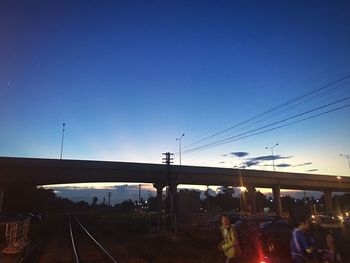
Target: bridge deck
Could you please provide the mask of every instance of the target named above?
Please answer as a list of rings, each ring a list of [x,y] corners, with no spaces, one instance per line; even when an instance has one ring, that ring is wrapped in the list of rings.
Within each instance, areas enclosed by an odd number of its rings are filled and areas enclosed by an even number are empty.
[[[44,159],[32,158],[0,157],[0,184],[19,183],[38,185],[92,182],[126,182],[157,183],[166,184],[168,180],[168,171],[166,166],[161,164],[155,164],[101,161],[73,160]],[[346,191],[350,191],[350,177],[344,176],[339,179],[335,176],[329,175],[277,172],[240,169],[188,166],[181,166],[173,165],[171,168],[171,176],[179,184],[218,185],[246,186],[265,187],[270,188],[274,185],[279,185],[285,189]]]

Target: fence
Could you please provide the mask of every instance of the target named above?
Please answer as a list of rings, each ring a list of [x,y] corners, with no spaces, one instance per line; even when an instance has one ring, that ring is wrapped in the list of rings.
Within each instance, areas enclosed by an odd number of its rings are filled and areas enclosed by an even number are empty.
[[[28,245],[29,241],[28,237],[30,224],[30,219],[28,216],[27,218],[15,221],[10,222],[6,222],[6,226],[5,237],[7,243],[7,247],[1,252],[8,254],[12,254],[17,253],[21,251]]]
[[[159,217],[158,214],[149,214],[149,228],[150,232],[175,232],[175,234],[178,230],[177,227],[177,219],[175,215],[173,214],[163,214]]]

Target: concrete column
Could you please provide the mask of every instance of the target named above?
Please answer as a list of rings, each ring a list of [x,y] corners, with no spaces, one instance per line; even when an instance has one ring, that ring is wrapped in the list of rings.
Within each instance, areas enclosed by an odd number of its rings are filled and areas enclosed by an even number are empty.
[[[273,193],[273,199],[275,208],[275,212],[277,216],[282,216],[282,207],[281,202],[280,189],[280,185],[276,185],[272,187]]]
[[[248,188],[247,186],[248,194],[248,204],[249,212],[252,214],[256,214],[256,191],[255,187],[251,186],[249,186]]]
[[[2,186],[0,186],[0,213],[2,212],[3,204],[4,196],[5,192],[5,188]]]
[[[324,191],[324,195],[326,210],[328,212],[333,212],[334,208],[333,207],[332,192],[330,190],[326,190]]]
[[[154,189],[155,187],[157,191],[157,195],[158,211],[158,215],[159,217],[162,213],[162,205],[163,191],[164,185],[158,184],[154,184]]]
[[[169,187],[170,201],[170,214],[176,215],[176,200],[177,188],[177,184],[174,182],[172,182]]]
[[[248,196],[248,192],[246,191],[242,192],[241,193],[242,210],[245,212],[248,212],[249,210]]]
[[[164,185],[160,184],[154,184],[153,187],[156,188],[157,192],[157,202],[158,208],[157,225],[157,229],[159,233],[160,231],[160,230],[162,219],[161,221],[162,213],[162,209],[163,191]]]

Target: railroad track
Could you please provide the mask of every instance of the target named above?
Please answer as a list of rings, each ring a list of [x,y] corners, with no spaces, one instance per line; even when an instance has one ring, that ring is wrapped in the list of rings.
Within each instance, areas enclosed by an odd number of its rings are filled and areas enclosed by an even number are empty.
[[[69,229],[71,242],[73,250],[74,258],[75,263],[91,262],[98,263],[105,263],[109,262],[118,263],[108,251],[97,241],[81,223],[78,219],[74,217],[69,217]]]

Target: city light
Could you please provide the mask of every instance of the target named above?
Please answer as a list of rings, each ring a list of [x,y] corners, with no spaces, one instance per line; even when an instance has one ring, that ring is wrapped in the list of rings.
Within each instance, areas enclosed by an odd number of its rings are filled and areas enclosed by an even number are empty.
[[[244,191],[248,190],[245,188],[247,187],[241,186],[239,187],[238,187],[242,193],[242,191]]]

